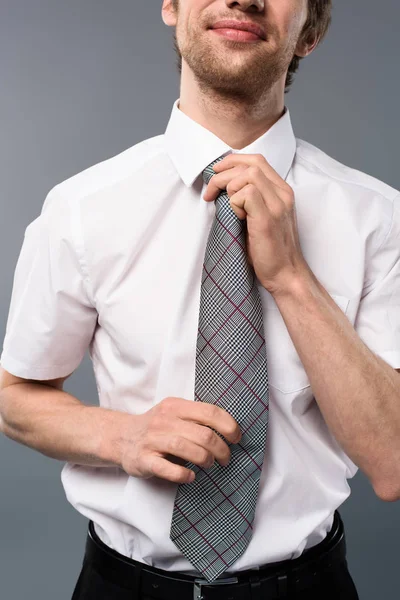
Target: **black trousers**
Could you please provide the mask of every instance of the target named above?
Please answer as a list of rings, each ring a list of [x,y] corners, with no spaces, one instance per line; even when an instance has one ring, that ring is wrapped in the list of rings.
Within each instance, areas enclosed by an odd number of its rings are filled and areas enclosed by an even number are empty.
[[[252,600],[360,600],[347,564],[344,526],[340,514],[336,511],[332,528],[324,540],[295,559],[270,563],[257,570],[248,570],[235,573],[227,573],[211,584],[202,579],[179,572],[166,571],[145,565],[122,555],[105,545],[97,535],[90,520],[85,552],[81,569],[71,600]]]

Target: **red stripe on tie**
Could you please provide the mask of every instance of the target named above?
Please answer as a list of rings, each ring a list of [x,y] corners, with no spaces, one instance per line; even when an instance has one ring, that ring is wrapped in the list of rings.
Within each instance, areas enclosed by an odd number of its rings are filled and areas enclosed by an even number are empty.
[[[226,563],[222,557],[212,545],[193,524],[191,524],[191,528],[193,528],[207,544],[217,555],[216,559],[213,562],[219,557],[223,561],[226,566],[230,566]],[[188,518],[182,511],[178,505],[175,505],[177,509],[190,524],[190,522]]]
[[[256,469],[247,475],[247,476],[234,491],[232,494],[238,491],[243,484],[259,469],[257,467]],[[225,502],[225,497],[223,500],[213,507],[213,509],[206,514],[209,515],[217,508],[222,504]],[[173,539],[177,539],[182,535],[183,535],[192,528],[191,524],[188,528],[179,534]],[[197,525],[204,517],[202,516],[192,525]],[[201,467],[199,467],[201,470],[205,472]],[[230,498],[230,496],[227,497]]]

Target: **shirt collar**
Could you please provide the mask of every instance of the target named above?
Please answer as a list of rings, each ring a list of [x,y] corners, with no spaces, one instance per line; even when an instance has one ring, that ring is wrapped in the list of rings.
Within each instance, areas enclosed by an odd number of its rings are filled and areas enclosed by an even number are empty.
[[[169,121],[164,136],[166,149],[179,175],[187,187],[191,187],[197,178],[209,164],[225,153],[239,153],[262,154],[268,162],[282,178],[286,179],[291,167],[296,151],[296,139],[293,132],[289,110],[285,106],[285,112],[275,124],[260,137],[243,149],[237,150],[233,149],[210,131],[195,121],[178,108],[179,98],[174,101]]]

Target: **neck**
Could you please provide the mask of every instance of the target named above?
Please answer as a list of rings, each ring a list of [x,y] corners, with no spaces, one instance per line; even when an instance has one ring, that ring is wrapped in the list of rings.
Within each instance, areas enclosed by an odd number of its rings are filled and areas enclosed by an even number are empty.
[[[228,95],[223,95],[218,91],[202,87],[194,78],[191,70],[185,67],[185,62],[183,62],[180,90],[180,97],[178,108],[188,116],[201,125],[209,130],[232,148],[239,150],[250,144],[266,132],[283,115],[285,107],[284,102],[284,80],[278,81],[273,88],[269,90],[260,97],[249,102],[249,98],[233,98]]]

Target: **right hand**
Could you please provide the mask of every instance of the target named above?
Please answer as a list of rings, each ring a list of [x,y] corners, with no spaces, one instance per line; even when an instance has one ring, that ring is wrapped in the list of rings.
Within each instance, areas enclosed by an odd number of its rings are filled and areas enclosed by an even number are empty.
[[[148,478],[155,476],[177,483],[189,483],[195,479],[194,471],[167,459],[166,456],[171,455],[205,468],[210,468],[216,460],[225,467],[229,462],[231,453],[228,444],[217,435],[210,427],[216,430],[232,443],[238,443],[242,437],[238,422],[224,409],[216,405],[174,397],[167,397],[142,415],[130,415],[134,418],[129,423],[128,435],[124,440],[121,456],[121,468],[130,475],[141,478]]]

